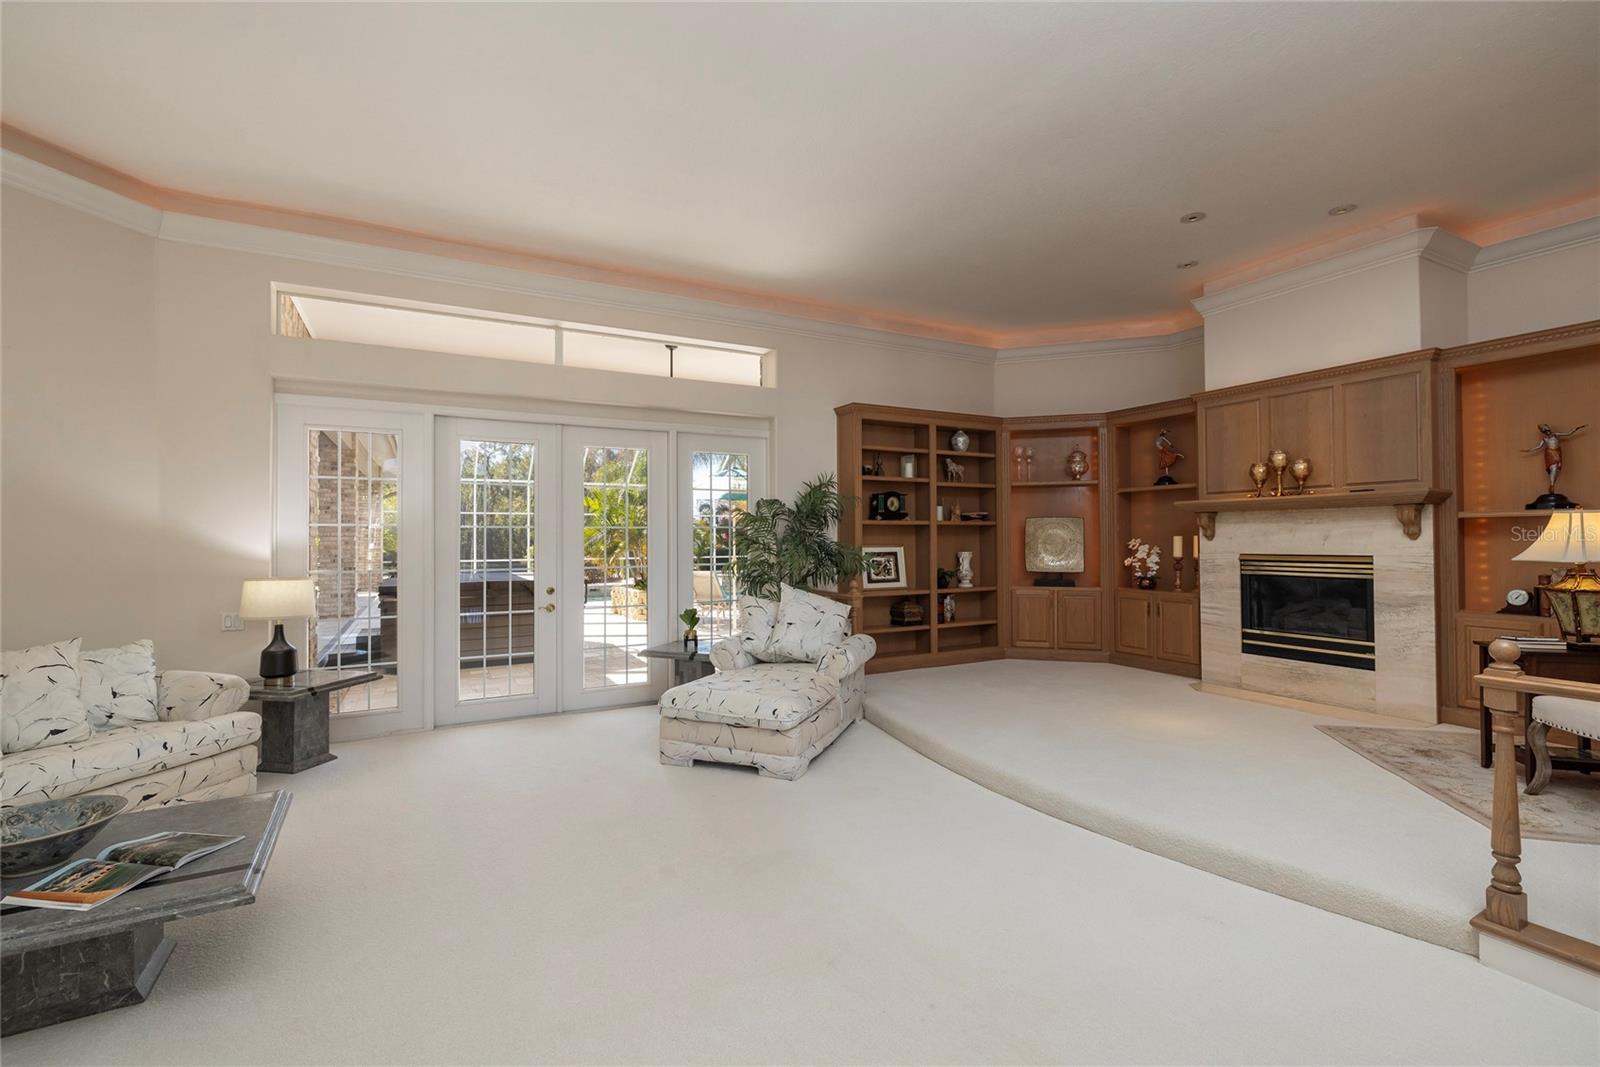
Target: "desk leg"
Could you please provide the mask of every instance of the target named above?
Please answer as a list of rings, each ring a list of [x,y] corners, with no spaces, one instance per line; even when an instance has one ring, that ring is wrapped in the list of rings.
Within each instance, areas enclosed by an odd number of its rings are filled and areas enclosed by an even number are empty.
[[[260,769],[264,772],[294,774],[337,758],[329,752],[329,694],[325,692],[296,700],[262,701],[263,726]]]
[[[1492,764],[1492,724],[1490,711],[1480,698],[1480,767],[1489,768]]]

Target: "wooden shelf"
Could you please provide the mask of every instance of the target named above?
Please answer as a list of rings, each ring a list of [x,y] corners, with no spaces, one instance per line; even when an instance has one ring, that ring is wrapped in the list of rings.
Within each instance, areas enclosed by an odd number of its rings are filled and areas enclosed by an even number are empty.
[[[1465,512],[1458,513],[1458,520],[1476,519],[1519,518],[1534,516],[1550,516],[1556,513],[1555,509],[1532,509],[1530,510],[1520,510]]]
[[[996,525],[996,520],[946,520],[936,523],[940,527],[991,527]]]
[[[927,624],[897,626],[893,625],[868,629],[860,632],[872,636],[901,633],[912,633],[929,631],[931,627]]]
[[[929,479],[925,477],[912,477],[880,475],[861,475],[862,482],[876,482],[910,484],[919,484],[924,485],[928,483]]]
[[[862,452],[879,452],[906,455],[925,455],[930,451],[925,448],[896,446],[892,445],[872,445],[863,443],[861,447]]]
[[[954,622],[937,624],[940,631],[945,630],[998,625],[998,619],[985,619],[968,621],[958,620]]]
[[[996,488],[996,484],[991,482],[953,482],[939,481],[936,486],[941,489],[974,489],[987,490]]]
[[[937,451],[937,455],[941,457],[945,456],[956,457],[963,456],[978,459],[991,459],[995,458],[995,453],[991,452],[975,451],[969,451],[963,452],[947,449],[941,449]]]
[[[1119,494],[1130,494],[1154,492],[1193,490],[1197,489],[1197,483],[1190,482],[1165,485],[1135,486],[1119,488],[1115,491]]]
[[[929,520],[913,520],[909,519],[893,520],[877,520],[867,519],[861,521],[864,526],[896,526],[900,527],[929,526]]]
[[[1097,480],[1072,481],[1068,480],[1034,481],[1014,481],[1008,484],[1012,490],[1035,488],[1088,487],[1096,487],[1101,483]]]
[[[975,586],[967,588],[951,587],[934,590],[938,595],[953,594],[972,594],[992,592],[996,592],[998,587],[991,585],[989,586]]]
[[[864,590],[860,594],[864,597],[909,597],[926,595],[931,591],[925,588],[917,589],[903,589],[899,588],[893,589],[876,588]]]
[[[1199,512],[1290,510],[1436,504],[1449,497],[1448,490],[1413,488],[1409,489],[1363,492],[1335,492],[1275,497],[1213,497],[1174,502],[1173,506],[1186,511]]]

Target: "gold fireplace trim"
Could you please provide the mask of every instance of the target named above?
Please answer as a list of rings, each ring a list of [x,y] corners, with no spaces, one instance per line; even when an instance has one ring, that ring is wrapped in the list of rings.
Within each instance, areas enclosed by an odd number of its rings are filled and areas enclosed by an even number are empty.
[[[1349,639],[1267,629],[1247,628],[1241,631],[1246,634],[1254,634],[1293,639],[1308,639],[1316,641],[1352,645],[1360,648],[1371,649],[1375,648],[1375,642],[1369,640]],[[1272,643],[1270,642],[1255,642],[1259,643]]]
[[[1240,554],[1240,574],[1304,577],[1372,579],[1374,575],[1374,564],[1371,556],[1296,556],[1253,554]]]

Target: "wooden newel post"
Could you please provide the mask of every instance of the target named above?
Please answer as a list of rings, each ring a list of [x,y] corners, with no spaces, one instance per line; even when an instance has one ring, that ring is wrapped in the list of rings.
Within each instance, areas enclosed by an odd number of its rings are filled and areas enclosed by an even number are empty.
[[[1523,890],[1519,869],[1521,845],[1516,747],[1516,734],[1525,721],[1527,695],[1514,690],[1497,688],[1490,679],[1519,680],[1525,675],[1517,663],[1521,649],[1515,641],[1501,637],[1490,644],[1487,651],[1494,662],[1482,674],[1484,701],[1492,716],[1493,756],[1493,798],[1491,828],[1491,850],[1494,860],[1490,883],[1486,891],[1485,916],[1498,925],[1519,931],[1528,925],[1527,897]]]

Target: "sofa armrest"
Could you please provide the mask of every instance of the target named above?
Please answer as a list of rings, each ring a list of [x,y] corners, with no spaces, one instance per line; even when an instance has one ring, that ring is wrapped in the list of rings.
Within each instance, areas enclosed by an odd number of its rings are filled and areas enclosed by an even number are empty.
[[[876,643],[873,637],[863,634],[855,634],[840,644],[825,649],[816,664],[817,671],[837,680],[841,681],[863,668],[876,653]]]
[[[249,686],[243,678],[230,674],[177,670],[157,672],[158,716],[163,721],[197,721],[226,715],[238,710],[249,698]]]
[[[716,643],[709,652],[708,658],[715,670],[723,672],[751,666],[759,662],[753,655],[739,648],[737,639],[730,637]]]

